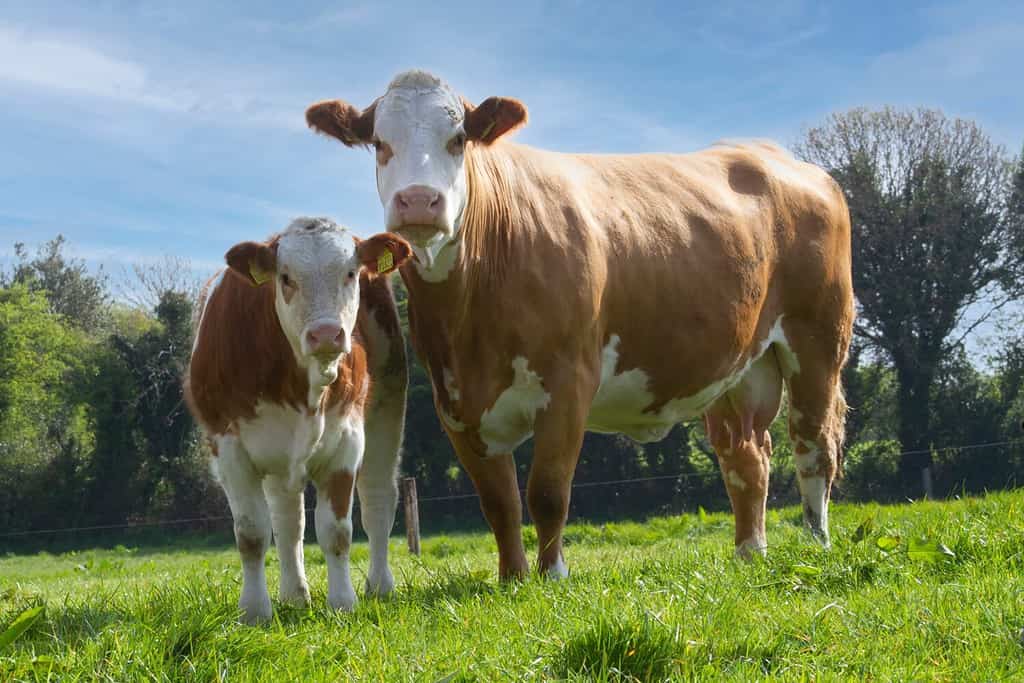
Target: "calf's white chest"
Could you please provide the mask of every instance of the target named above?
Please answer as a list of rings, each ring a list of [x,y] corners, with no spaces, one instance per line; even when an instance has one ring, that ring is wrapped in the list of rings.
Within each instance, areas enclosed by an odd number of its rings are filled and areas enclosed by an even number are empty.
[[[238,425],[238,437],[256,469],[264,473],[296,479],[304,477],[307,472],[314,472],[329,459],[352,471],[360,464],[363,448],[362,416],[355,410],[343,416],[332,410],[326,415],[319,413],[311,415],[305,411],[274,403],[259,402],[256,408],[256,418],[240,421]]]

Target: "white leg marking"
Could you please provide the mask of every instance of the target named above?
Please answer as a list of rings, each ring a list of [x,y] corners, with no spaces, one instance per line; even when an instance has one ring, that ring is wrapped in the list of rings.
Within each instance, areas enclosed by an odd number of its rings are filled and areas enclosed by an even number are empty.
[[[270,509],[275,542],[280,560],[280,575],[279,598],[283,603],[305,606],[311,601],[304,569],[303,540],[305,521],[303,490],[292,490],[279,477],[267,477],[262,484]]]
[[[211,464],[215,475],[226,493],[233,516],[235,535],[241,558],[243,582],[239,605],[246,622],[253,623],[269,620],[273,614],[267,587],[263,558],[271,540],[271,522],[268,506],[261,486],[260,477],[253,468],[248,456],[235,437],[226,436],[218,439],[218,455]]]
[[[569,577],[569,572],[561,553],[555,563],[548,567],[545,573],[547,578],[555,580],[561,580]]]
[[[735,488],[741,491],[745,491],[747,488],[747,483],[737,471],[733,470],[728,470],[726,476],[727,482]]]
[[[735,553],[737,558],[747,561],[751,560],[755,555],[759,555],[763,557],[767,555],[767,542],[764,536],[759,532],[755,532],[753,536],[744,540],[736,546]]]
[[[828,503],[827,498],[828,486],[824,477],[818,476],[812,476],[808,477],[798,476],[798,482],[803,503],[804,521],[814,537],[826,548],[830,547],[830,541],[828,529]]]

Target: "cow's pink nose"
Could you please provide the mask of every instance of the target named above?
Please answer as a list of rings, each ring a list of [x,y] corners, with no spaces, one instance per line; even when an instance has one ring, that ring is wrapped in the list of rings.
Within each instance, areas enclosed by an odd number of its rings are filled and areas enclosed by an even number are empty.
[[[343,348],[342,331],[340,325],[333,323],[320,323],[310,328],[307,332],[307,340],[312,352],[325,351],[339,351]]]
[[[433,225],[443,212],[445,207],[444,197],[438,192],[426,186],[414,185],[396,193],[394,200],[396,210],[401,220],[404,225]]]

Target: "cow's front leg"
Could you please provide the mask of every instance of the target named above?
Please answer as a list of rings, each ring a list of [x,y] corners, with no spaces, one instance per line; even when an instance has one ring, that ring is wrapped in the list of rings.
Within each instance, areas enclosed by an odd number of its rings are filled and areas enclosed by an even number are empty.
[[[217,439],[217,454],[212,461],[212,468],[217,479],[226,493],[233,518],[236,543],[240,554],[243,576],[243,582],[239,605],[245,621],[250,624],[269,620],[273,614],[266,581],[264,558],[271,539],[271,521],[268,507],[261,485],[261,478],[254,469],[248,455],[235,436],[224,436]]]
[[[563,556],[562,537],[569,510],[572,482],[584,435],[587,404],[580,394],[586,393],[576,384],[569,384],[567,394],[553,395],[548,408],[537,416],[534,440],[534,455],[527,487],[527,504],[537,532],[538,542],[537,568],[540,574],[549,578],[559,579],[568,577],[568,569]]]
[[[316,479],[318,497],[315,515],[317,538],[325,559],[328,577],[328,604],[335,609],[349,611],[353,610],[357,599],[351,580],[349,558],[353,530],[352,521],[352,500],[356,475],[355,470],[348,462],[327,467]]]
[[[449,434],[457,455],[472,480],[480,498],[481,509],[495,537],[499,555],[499,578],[504,581],[524,578],[528,573],[529,567],[522,541],[522,506],[513,456],[509,454],[485,456],[483,449],[463,433],[449,430]]]
[[[270,510],[275,542],[279,554],[280,569],[279,599],[283,603],[307,607],[310,601],[309,589],[304,570],[303,541],[305,522],[305,513],[302,487],[297,490],[290,487],[284,479],[277,477],[267,477],[263,484]]]

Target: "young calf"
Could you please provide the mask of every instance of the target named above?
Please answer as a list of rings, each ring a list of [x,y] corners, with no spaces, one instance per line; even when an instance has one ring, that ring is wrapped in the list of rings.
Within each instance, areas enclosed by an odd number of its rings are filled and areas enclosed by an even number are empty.
[[[269,619],[272,613],[263,563],[273,530],[280,558],[280,601],[308,605],[309,595],[303,560],[304,509],[303,492],[309,478],[317,487],[316,531],[328,570],[328,603],[335,609],[352,610],[356,600],[349,573],[348,556],[352,533],[351,512],[353,485],[357,484],[371,556],[366,590],[383,595],[394,587],[387,561],[387,546],[397,503],[396,470],[403,426],[407,375],[404,347],[389,283],[384,276],[407,260],[410,248],[401,238],[385,233],[360,241],[327,218],[300,218],[266,242],[242,242],[226,252],[227,267],[208,284],[198,305],[195,340],[185,390],[188,406],[210,440],[213,452],[212,469],[228,497],[244,577],[239,606],[250,623]],[[364,426],[367,457],[364,462]]]

